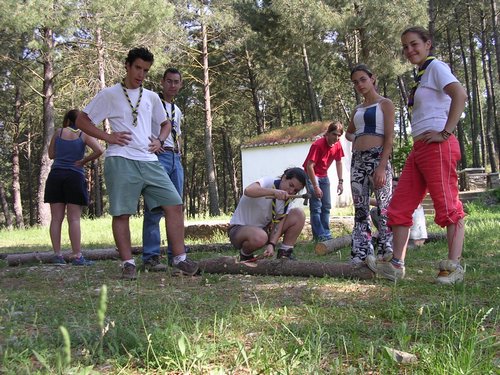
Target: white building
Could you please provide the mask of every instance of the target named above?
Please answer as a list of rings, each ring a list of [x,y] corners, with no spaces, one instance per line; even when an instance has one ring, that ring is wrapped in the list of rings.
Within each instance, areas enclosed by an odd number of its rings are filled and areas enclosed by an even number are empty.
[[[301,167],[313,142],[324,134],[330,122],[315,122],[307,124],[276,130],[256,137],[244,143],[241,147],[242,173],[242,184],[243,188],[260,178],[264,176],[281,176],[286,169],[292,167]],[[335,161],[330,167],[328,173],[331,185],[332,207],[338,207],[352,204],[350,181],[351,142],[347,141],[344,134],[340,139],[345,156],[342,160],[343,169],[344,191],[339,197],[336,192],[338,183]],[[302,200],[294,204],[302,204]]]

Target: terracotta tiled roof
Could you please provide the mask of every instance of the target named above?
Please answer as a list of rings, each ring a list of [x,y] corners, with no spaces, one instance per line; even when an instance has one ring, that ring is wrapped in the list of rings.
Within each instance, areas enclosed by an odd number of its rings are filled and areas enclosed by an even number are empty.
[[[266,146],[287,144],[294,143],[311,142],[323,135],[331,121],[318,121],[316,122],[308,123],[291,127],[278,129],[265,133],[261,134],[246,141],[241,146],[241,148],[245,148],[262,147]]]

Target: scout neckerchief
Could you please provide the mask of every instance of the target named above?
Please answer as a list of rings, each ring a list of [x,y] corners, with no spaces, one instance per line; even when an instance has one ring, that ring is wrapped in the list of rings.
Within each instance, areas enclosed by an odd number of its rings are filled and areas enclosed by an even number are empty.
[[[141,100],[142,99],[143,89],[142,85],[140,85],[139,97],[136,106],[134,107],[127,92],[127,89],[125,85],[124,80],[121,84],[122,89],[132,111],[133,121],[133,126],[136,127],[137,125],[138,111]]]
[[[411,88],[410,93],[408,99],[408,108],[411,112],[411,110],[414,104],[414,101],[415,93],[420,83],[422,77],[425,72],[426,69],[432,61],[436,59],[434,56],[428,56],[426,60],[423,65],[419,68],[417,73],[415,77],[414,78],[415,81]]]
[[[273,198],[272,203],[272,223],[274,224],[278,224],[287,214],[288,208],[290,203],[292,199],[289,198],[285,203],[284,210],[283,214],[277,214],[276,209],[276,200],[277,199]],[[273,188],[278,189],[281,181],[281,179],[278,179],[274,181]]]
[[[172,100],[172,103],[170,103],[171,107],[171,112],[169,120],[170,120],[172,127],[171,131],[174,147],[176,149],[178,148],[177,139],[176,129],[175,124],[175,105]],[[166,108],[168,103],[165,101],[162,93],[158,93],[161,99],[164,104],[166,110]]]
[[[68,127],[67,127],[71,132],[76,133],[80,131],[76,126],[76,124],[74,123],[70,123]]]

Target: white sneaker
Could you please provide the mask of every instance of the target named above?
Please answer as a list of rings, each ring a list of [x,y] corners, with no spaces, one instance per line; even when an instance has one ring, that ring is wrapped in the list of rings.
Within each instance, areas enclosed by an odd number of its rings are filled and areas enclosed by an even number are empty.
[[[444,260],[439,263],[439,273],[436,279],[436,282],[442,284],[451,285],[457,283],[463,282],[465,272],[463,268],[458,261]]]

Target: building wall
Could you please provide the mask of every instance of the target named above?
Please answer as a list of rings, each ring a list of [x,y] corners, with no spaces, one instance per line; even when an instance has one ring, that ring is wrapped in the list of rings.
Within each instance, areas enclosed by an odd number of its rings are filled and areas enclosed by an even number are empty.
[[[311,143],[295,143],[280,145],[275,145],[260,147],[244,148],[241,150],[242,166],[242,184],[244,188],[264,176],[281,176],[286,169],[292,167],[301,167],[308,153]],[[343,195],[337,196],[336,192],[338,181],[335,162],[331,166],[328,173],[331,184],[332,205],[338,207],[352,204],[350,183],[351,142],[347,141],[343,135],[340,141],[342,145],[345,155],[342,159],[343,168],[344,190]],[[302,201],[294,203],[302,205]]]

